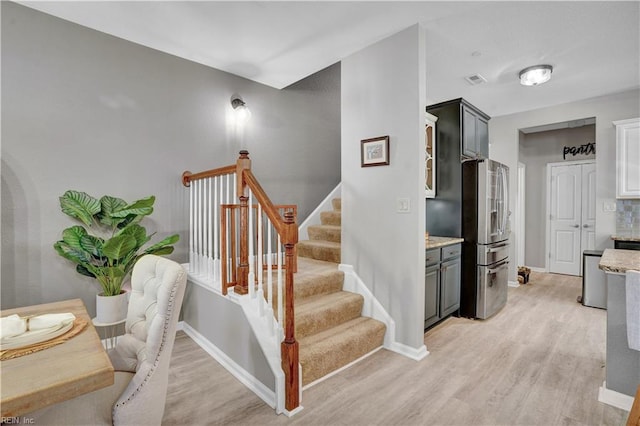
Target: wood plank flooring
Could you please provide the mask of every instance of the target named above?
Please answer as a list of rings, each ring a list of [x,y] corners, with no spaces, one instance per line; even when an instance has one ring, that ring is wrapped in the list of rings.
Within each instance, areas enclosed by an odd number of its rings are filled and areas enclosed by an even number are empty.
[[[425,334],[425,343],[431,354],[419,363],[383,349],[354,366],[314,386],[303,393],[304,410],[292,418],[280,416],[242,385],[182,332],[177,337],[171,365],[168,393],[163,425],[269,425],[288,424],[323,425],[624,425],[628,412],[597,402],[598,389],[605,377],[605,345],[606,311],[582,306],[575,299],[581,292],[581,278],[561,275],[532,273],[530,284],[510,289],[508,304],[500,313],[486,321],[450,318]]]

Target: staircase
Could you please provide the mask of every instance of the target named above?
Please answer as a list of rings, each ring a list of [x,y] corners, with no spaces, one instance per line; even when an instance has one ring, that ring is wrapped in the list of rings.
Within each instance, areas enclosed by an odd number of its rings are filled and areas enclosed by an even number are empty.
[[[338,268],[341,257],[340,245],[341,231],[341,199],[332,200],[333,210],[321,212],[321,224],[308,227],[309,240],[299,242],[297,246],[298,254],[298,271],[295,275],[294,295],[295,299],[295,334],[299,344],[299,359],[302,366],[302,385],[307,385],[375,350],[383,345],[386,326],[381,322],[361,315],[364,298],[360,295],[342,290],[344,275]]]

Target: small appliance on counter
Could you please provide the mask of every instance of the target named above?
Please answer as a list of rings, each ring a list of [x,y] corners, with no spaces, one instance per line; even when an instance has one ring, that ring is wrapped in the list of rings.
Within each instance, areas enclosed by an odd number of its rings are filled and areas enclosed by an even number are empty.
[[[509,240],[510,233],[508,204],[508,166],[488,159],[479,159],[462,162],[462,219],[463,255],[460,315],[466,317],[484,319],[491,317],[506,305],[508,288]]]

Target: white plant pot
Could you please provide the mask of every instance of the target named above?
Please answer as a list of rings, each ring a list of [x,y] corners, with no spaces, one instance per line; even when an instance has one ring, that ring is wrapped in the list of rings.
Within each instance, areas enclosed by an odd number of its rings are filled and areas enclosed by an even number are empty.
[[[96,295],[96,321],[100,323],[107,324],[116,323],[126,319],[128,304],[128,293],[124,292],[116,296],[110,296]]]

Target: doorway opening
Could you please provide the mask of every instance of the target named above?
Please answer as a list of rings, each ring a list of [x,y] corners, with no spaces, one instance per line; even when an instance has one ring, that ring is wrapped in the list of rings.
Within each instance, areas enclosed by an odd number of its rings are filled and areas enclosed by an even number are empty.
[[[547,183],[548,178],[547,169],[552,165],[565,165],[592,162],[593,171],[589,178],[593,180],[593,194],[591,198],[595,200],[595,118],[581,119],[520,129],[519,138],[519,160],[522,183],[518,185],[519,189],[518,197],[521,201],[516,204],[516,220],[521,221],[516,230],[517,261],[519,266],[526,266],[535,271],[565,273],[581,275],[582,250],[587,250],[589,238],[595,237],[595,223],[572,223],[571,226],[578,225],[580,230],[590,230],[592,234],[585,238],[586,244],[582,245],[582,236],[573,240],[571,257],[578,259],[578,266],[569,272],[560,272],[550,264],[550,256],[560,255],[561,259],[568,258],[567,247],[561,246],[562,250],[551,251],[551,244],[549,220],[549,205],[551,185]],[[560,234],[556,236],[564,237],[567,242],[570,234]],[[579,148],[587,144],[590,148]],[[595,215],[595,201],[592,210]],[[583,185],[579,185],[581,194]],[[584,188],[591,188],[587,183]],[[563,209],[568,207],[562,204]]]

